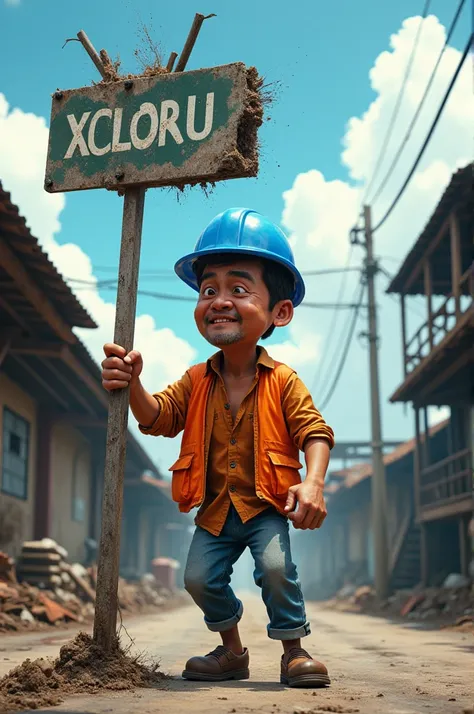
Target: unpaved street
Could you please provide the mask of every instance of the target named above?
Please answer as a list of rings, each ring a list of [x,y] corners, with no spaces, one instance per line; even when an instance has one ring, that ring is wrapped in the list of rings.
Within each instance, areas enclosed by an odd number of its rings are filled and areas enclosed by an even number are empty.
[[[161,657],[162,669],[177,678],[167,684],[165,690],[142,690],[131,693],[116,693],[92,697],[75,697],[53,710],[59,714],[140,713],[164,712],[171,714],[186,712],[197,714],[259,711],[289,713],[300,710],[321,714],[328,712],[371,714],[459,714],[474,704],[474,637],[467,634],[416,629],[413,625],[397,625],[362,615],[325,611],[314,605],[308,605],[314,633],[304,644],[327,664],[333,683],[330,689],[313,691],[284,689],[278,682],[280,646],[266,637],[264,609],[257,596],[243,595],[246,606],[242,630],[251,655],[251,680],[214,685],[185,682],[178,677],[188,656],[208,652],[218,641],[203,626],[199,611],[191,605],[175,612],[130,620],[126,628],[134,639],[136,649]],[[26,657],[55,656],[61,644],[74,634],[68,632],[46,637],[39,635],[4,637],[0,640],[0,671],[2,675]]]

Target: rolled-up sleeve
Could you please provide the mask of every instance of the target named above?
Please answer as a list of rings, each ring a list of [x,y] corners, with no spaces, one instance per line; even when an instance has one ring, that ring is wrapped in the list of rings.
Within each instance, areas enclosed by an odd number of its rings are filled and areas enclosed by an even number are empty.
[[[173,438],[184,429],[192,386],[191,377],[187,371],[182,378],[165,389],[161,392],[153,394],[159,405],[159,415],[153,424],[149,426],[144,426],[139,423],[139,429],[143,434]]]
[[[294,372],[289,378],[284,389],[282,399],[282,408],[290,435],[299,450],[303,451],[306,441],[311,438],[325,439],[332,450],[335,442],[333,429],[325,421],[314,405],[310,392],[298,376]]]

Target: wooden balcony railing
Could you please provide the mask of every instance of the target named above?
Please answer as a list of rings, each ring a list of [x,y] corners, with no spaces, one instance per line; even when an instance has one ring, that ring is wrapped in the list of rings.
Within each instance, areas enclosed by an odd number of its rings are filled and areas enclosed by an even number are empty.
[[[433,348],[441,342],[444,338],[455,326],[460,317],[470,309],[473,303],[473,271],[470,267],[462,276],[459,282],[459,291],[457,295],[450,294],[439,308],[429,316],[427,320],[407,342],[405,349],[405,374],[409,373],[415,369],[421,361],[429,355]]]
[[[462,499],[471,494],[473,490],[472,461],[472,451],[467,448],[421,470],[420,487],[420,509],[422,510],[429,507],[448,504]]]

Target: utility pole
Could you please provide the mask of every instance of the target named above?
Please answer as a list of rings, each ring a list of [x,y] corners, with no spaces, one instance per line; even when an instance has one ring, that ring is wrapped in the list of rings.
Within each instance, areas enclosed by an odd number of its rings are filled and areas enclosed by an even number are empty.
[[[373,254],[373,241],[371,219],[371,206],[364,206],[364,226],[366,258],[365,262],[368,293],[368,328],[371,410],[372,440],[372,461],[373,465],[372,486],[372,523],[375,569],[375,587],[378,601],[387,599],[389,589],[387,515],[387,499],[381,423],[379,383],[378,352],[377,313],[375,293],[375,276],[378,271],[378,267]]]

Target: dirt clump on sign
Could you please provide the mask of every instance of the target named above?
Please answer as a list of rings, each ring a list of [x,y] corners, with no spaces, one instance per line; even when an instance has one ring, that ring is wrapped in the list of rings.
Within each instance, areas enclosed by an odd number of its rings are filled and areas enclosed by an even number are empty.
[[[236,149],[225,156],[220,165],[220,173],[231,176],[243,172],[248,176],[257,176],[259,166],[259,153],[258,130],[263,123],[264,105],[270,99],[268,93],[264,92],[264,80],[254,66],[247,69],[247,90],[245,100],[245,107],[239,123]]]
[[[72,641],[62,647],[58,659],[54,662],[43,659],[32,661],[28,659],[0,680],[0,714],[8,714],[28,709],[35,709],[45,706],[54,706],[63,701],[66,696],[83,693],[94,693],[103,690],[129,690],[141,687],[157,687],[166,679],[165,675],[158,671],[158,663],[149,661],[143,656],[131,656],[128,649],[123,649],[117,639],[111,652],[106,652],[94,642],[90,636],[80,632]]]
[[[163,55],[160,45],[152,39],[150,31],[144,23],[139,32],[140,46],[134,50],[134,54],[137,61],[141,67],[141,71],[137,73],[120,73],[121,61],[119,57],[113,62],[105,50],[100,50],[99,54],[104,68],[104,75],[101,81],[96,83],[102,85],[126,80],[147,77],[152,77],[161,74],[166,74],[170,72],[163,63]]]

